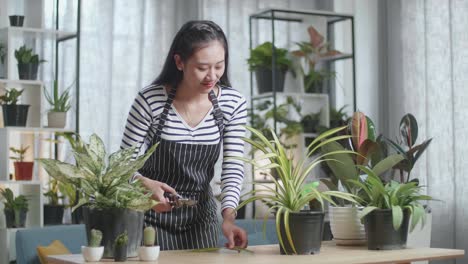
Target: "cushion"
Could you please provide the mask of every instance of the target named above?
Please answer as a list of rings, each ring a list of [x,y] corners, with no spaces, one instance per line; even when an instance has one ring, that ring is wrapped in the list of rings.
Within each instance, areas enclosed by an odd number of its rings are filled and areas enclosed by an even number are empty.
[[[47,256],[53,255],[57,255],[70,254],[70,252],[63,243],[58,240],[54,240],[50,245],[46,246],[38,246],[37,249],[38,256],[41,264],[46,264],[48,263],[47,258]]]

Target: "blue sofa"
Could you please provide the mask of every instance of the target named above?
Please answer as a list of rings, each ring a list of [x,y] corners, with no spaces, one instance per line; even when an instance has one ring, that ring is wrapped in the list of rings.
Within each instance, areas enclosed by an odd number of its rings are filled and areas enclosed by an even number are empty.
[[[268,219],[266,222],[266,231],[264,236],[263,229],[263,225],[264,221],[257,219],[236,219],[236,225],[242,228],[247,232],[248,236],[248,242],[249,246],[258,245],[275,244],[279,243],[276,232],[276,227],[274,219]],[[222,248],[227,241],[223,234],[221,229],[219,233],[218,246]]]
[[[41,228],[35,228],[19,229],[16,233],[16,248],[17,264],[38,264],[40,263],[38,258],[36,249],[38,245],[46,246],[55,240],[59,240],[69,249],[71,253],[81,253],[81,246],[87,244],[85,225],[58,225],[56,226],[48,226]]]

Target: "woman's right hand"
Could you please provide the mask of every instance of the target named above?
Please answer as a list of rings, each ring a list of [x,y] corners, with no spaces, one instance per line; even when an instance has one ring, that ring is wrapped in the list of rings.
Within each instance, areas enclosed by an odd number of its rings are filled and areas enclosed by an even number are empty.
[[[154,210],[159,213],[171,211],[172,207],[169,202],[169,199],[164,196],[164,193],[167,192],[174,194],[178,194],[177,193],[173,188],[166,184],[165,183],[154,180],[139,175],[135,177],[142,182],[144,186],[152,192],[152,198],[157,201],[159,201],[157,205],[153,207],[153,211]]]

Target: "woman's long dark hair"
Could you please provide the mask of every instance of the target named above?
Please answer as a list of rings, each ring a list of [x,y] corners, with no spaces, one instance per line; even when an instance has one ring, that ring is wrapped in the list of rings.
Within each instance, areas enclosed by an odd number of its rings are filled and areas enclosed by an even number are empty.
[[[220,85],[230,86],[230,84],[227,73],[228,73],[228,64],[229,60],[228,45],[226,37],[221,28],[215,23],[211,21],[199,20],[195,21],[189,21],[183,25],[174,38],[167,56],[162,70],[160,74],[153,82],[153,84],[160,84],[169,85],[175,88],[179,85],[183,78],[183,72],[177,69],[173,55],[177,54],[181,57],[182,61],[186,62],[194,52],[203,47],[209,42],[217,40],[223,45],[225,52],[225,70],[219,81]]]

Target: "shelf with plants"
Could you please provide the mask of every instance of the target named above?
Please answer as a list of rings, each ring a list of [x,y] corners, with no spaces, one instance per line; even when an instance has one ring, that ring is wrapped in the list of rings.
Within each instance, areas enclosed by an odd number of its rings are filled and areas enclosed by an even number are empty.
[[[251,124],[254,128],[264,130],[265,126],[261,124],[255,124],[259,117],[266,117],[264,109],[258,109],[266,100],[270,102],[271,119],[265,124],[281,136],[290,124],[300,124],[294,129],[297,133],[284,146],[295,145],[294,152],[296,158],[305,157],[307,145],[322,132],[338,124],[335,119],[336,109],[342,110],[347,113],[355,108],[354,32],[354,20],[353,15],[310,10],[267,9],[258,12],[249,16],[250,55],[247,61],[250,72]],[[281,120],[281,107],[291,98],[301,107],[300,111],[288,111],[286,120]],[[253,180],[270,180],[268,172],[262,171],[253,173]],[[344,46],[336,40],[341,37],[348,40]],[[352,78],[345,81],[343,76]],[[343,105],[348,105],[347,109],[343,110]],[[347,69],[342,71],[337,66]],[[336,36],[342,34],[347,36]]]
[[[29,210],[25,227],[39,227],[44,225],[44,205],[47,198],[53,200],[52,187],[48,176],[36,160],[40,158],[58,158],[63,156],[64,145],[61,137],[62,133],[76,132],[76,115],[77,99],[74,95],[78,93],[78,85],[79,67],[72,55],[68,61],[60,60],[71,47],[76,47],[76,56],[78,56],[79,18],[75,13],[64,9],[64,2],[58,1],[48,2],[44,0],[0,0],[1,11],[0,16],[0,181],[0,189],[10,188],[16,196],[25,195],[28,200]],[[0,201],[0,263],[8,263],[15,260],[14,239],[15,228],[6,228],[3,205]],[[23,161],[33,162],[31,175],[24,180],[16,167],[18,161],[11,158],[18,158],[18,150],[27,148],[23,156]],[[17,117],[18,111],[9,111],[9,109],[18,109],[17,105],[28,105],[28,112],[24,114],[24,119],[19,122]],[[76,11],[80,9],[80,1],[74,1],[72,5],[76,5]],[[65,24],[62,19],[71,16]],[[64,122],[64,116],[72,119]],[[60,113],[58,118],[53,117],[56,113]],[[60,124],[50,122],[58,120]],[[77,24],[71,23],[76,18]]]

